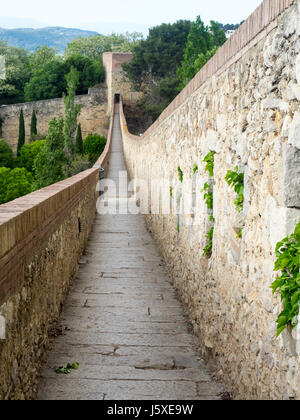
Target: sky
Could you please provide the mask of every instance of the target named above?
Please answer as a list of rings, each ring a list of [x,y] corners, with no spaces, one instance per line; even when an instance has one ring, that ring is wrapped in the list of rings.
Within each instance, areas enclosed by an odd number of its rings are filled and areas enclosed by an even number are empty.
[[[126,28],[130,31],[141,29],[145,34],[146,28],[165,23],[172,23],[180,19],[195,20],[197,15],[201,15],[202,19],[208,24],[211,19],[223,23],[238,23],[249,16],[261,2],[261,0],[149,0],[70,0],[11,0],[1,2],[0,25],[10,27],[16,22],[23,26],[39,27],[44,26],[60,26],[94,30],[101,33],[106,32],[111,27],[118,32],[124,32]]]

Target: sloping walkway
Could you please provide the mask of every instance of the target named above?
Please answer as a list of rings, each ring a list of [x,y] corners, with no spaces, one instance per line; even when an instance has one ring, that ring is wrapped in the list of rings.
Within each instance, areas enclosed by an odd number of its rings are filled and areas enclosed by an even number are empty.
[[[98,215],[93,230],[85,259],[81,265],[73,285],[62,316],[63,335],[55,339],[53,350],[49,354],[47,364],[43,370],[38,399],[47,400],[134,400],[219,399],[223,388],[211,379],[205,367],[196,355],[192,336],[189,332],[182,308],[176,297],[152,238],[147,230],[142,216],[126,215]],[[108,177],[117,181],[119,170],[125,171],[118,112],[115,116],[110,168]],[[54,369],[65,364],[79,362],[79,369],[68,375],[57,375]]]

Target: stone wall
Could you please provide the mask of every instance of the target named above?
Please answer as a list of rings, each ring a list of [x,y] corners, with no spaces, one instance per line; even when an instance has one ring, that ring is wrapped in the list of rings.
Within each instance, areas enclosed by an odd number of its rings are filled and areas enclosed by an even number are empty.
[[[0,107],[0,117],[4,119],[2,130],[4,140],[16,151],[18,142],[19,124],[19,117],[21,109],[23,109],[25,122],[26,140],[28,143],[30,135],[30,127],[32,112],[35,109],[37,116],[37,128],[38,132],[46,137],[50,120],[54,117],[59,118],[64,117],[65,109],[63,99],[56,99],[12,105]],[[99,133],[100,135],[107,136],[108,121],[107,112],[107,89],[103,87],[95,87],[89,89],[89,95],[76,96],[76,103],[83,105],[79,121],[82,126],[82,132],[84,138],[90,133]]]
[[[92,227],[96,209],[96,201],[99,196],[99,167],[107,168],[109,161],[111,145],[112,123],[108,133],[108,139],[105,149],[93,168],[61,182],[0,206],[0,371],[0,400],[10,400],[31,399],[35,397],[40,368],[51,336],[57,333],[56,326],[72,278],[77,270],[79,258],[84,250]]]
[[[278,294],[273,296],[270,286],[277,274],[273,272],[276,243],[292,232],[300,218],[300,115],[299,111],[300,91],[300,0],[266,0],[164,112],[157,122],[140,138],[129,135],[123,112],[121,118],[125,157],[131,178],[144,180],[148,186],[162,178],[173,191],[169,207],[187,206],[185,191],[192,185],[191,211],[185,215],[163,215],[161,202],[156,202],[159,214],[145,210],[147,222],[159,245],[176,287],[187,309],[196,334],[201,354],[207,359],[218,376],[227,384],[236,398],[257,399],[300,399],[300,330],[297,337],[286,330],[280,338],[276,340],[276,319],[282,307]],[[203,257],[203,251],[208,242],[207,235],[212,225],[201,190],[208,179],[203,160],[209,151],[216,151],[213,189],[215,225],[212,258]],[[236,167],[245,174],[245,200],[243,213],[239,214],[234,206],[235,194],[225,181],[226,172]],[[141,189],[137,194],[142,201],[148,198],[148,191]],[[183,185],[178,180],[178,165],[183,170]],[[238,229],[244,226],[243,238],[237,239]],[[195,163],[200,170],[194,174],[193,170]]]

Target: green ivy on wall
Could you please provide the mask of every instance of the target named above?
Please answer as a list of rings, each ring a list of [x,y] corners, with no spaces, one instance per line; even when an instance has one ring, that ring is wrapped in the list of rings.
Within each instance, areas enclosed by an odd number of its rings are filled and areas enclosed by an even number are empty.
[[[211,186],[208,182],[204,184],[203,192],[205,193],[203,197],[208,209],[208,210],[212,211],[214,202],[213,189],[212,184]],[[212,151],[205,156],[203,162],[206,163],[205,171],[208,172],[210,178],[214,178],[214,159],[216,152]],[[214,225],[206,235],[208,240],[208,245],[205,247],[203,255],[210,258],[212,254],[214,229]],[[210,222],[214,222],[213,214],[210,217]]]
[[[238,212],[242,212],[243,208],[244,200],[244,175],[243,173],[239,173],[237,165],[234,170],[234,171],[229,170],[225,178],[225,179],[230,187],[231,186],[237,194],[237,197],[234,203]]]
[[[281,271],[281,275],[276,278],[271,287],[273,291],[273,295],[277,290],[280,293],[284,308],[277,320],[277,337],[288,327],[296,328],[298,324],[299,311],[300,305],[300,221],[296,227],[294,233],[277,244],[276,249],[276,259],[274,271]]]

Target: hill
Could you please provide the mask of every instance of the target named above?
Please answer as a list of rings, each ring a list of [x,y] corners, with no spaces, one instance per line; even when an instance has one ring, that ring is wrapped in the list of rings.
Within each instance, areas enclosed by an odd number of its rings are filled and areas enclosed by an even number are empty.
[[[77,29],[58,27],[46,27],[48,28],[34,29],[29,28],[11,29],[6,29],[0,28],[0,40],[6,42],[10,45],[26,49],[30,51],[34,51],[38,47],[45,45],[48,47],[56,48],[62,53],[65,49],[68,43],[74,39],[80,37],[86,37],[96,35],[99,33],[92,31],[88,31]]]

